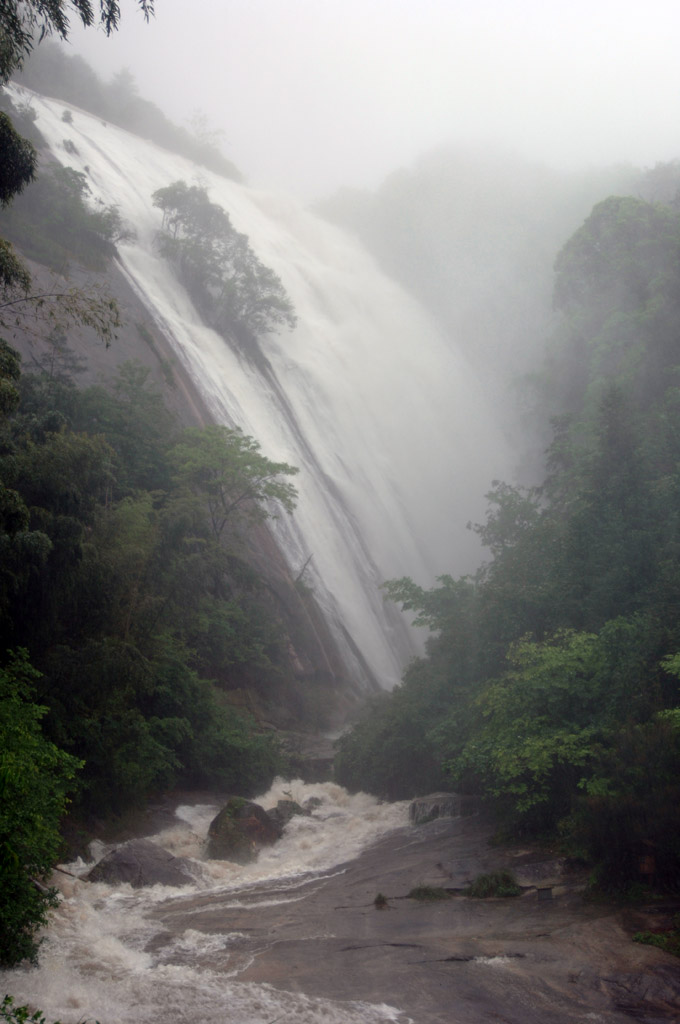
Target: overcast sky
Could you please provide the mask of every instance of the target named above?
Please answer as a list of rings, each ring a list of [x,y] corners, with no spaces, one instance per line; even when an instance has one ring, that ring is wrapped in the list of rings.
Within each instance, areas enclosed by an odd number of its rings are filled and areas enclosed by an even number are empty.
[[[563,166],[630,161],[648,166],[680,155],[680,0],[247,0],[156,0],[156,18],[147,26],[132,0],[122,0],[123,18],[118,36],[107,40],[100,31],[73,31],[71,49],[83,54],[104,77],[129,66],[145,96],[159,104],[173,119],[184,123],[196,109],[204,112],[213,128],[224,131],[223,148],[251,183],[284,189],[309,201],[343,186],[374,187],[393,169],[412,163],[424,151],[447,143],[493,143],[530,157]]]

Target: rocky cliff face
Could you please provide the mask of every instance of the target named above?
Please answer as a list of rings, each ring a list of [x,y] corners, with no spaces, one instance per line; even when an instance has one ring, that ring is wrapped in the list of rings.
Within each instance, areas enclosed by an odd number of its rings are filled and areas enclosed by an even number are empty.
[[[282,668],[282,678],[287,681],[280,693],[268,692],[264,700],[255,680],[244,674],[239,687],[230,691],[229,700],[266,722],[285,730],[302,725],[336,725],[365,692],[345,663],[312,592],[293,577],[267,525],[256,526],[248,540],[247,560],[264,581],[266,606],[284,628],[286,663]],[[133,359],[146,367],[168,406],[183,426],[202,426],[211,422],[211,415],[200,393],[175,355],[162,331],[157,327],[114,260],[104,278],[106,286],[119,305],[123,322],[114,341],[107,347],[90,329],[78,329],[68,333],[68,348],[85,366],[77,381],[84,386],[113,379],[122,363]],[[51,345],[44,333],[18,329],[3,335],[21,353],[23,369],[28,372],[45,361]],[[91,277],[76,267],[72,268],[68,279],[57,277],[40,264],[30,263],[35,292],[86,285]]]

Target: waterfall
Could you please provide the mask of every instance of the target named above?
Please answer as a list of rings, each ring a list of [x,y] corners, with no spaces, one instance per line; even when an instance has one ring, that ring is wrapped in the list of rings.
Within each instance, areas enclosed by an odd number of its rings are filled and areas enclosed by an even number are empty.
[[[413,639],[386,610],[379,587],[383,580],[407,575],[428,587],[439,572],[465,573],[473,569],[480,558],[475,536],[465,529],[466,522],[482,517],[484,494],[491,480],[506,471],[510,463],[504,440],[470,366],[419,305],[381,271],[358,242],[284,196],[257,191],[228,180],[67,104],[12,86],[13,98],[31,104],[54,158],[86,174],[94,198],[117,204],[124,220],[135,228],[136,240],[118,246],[121,268],[201,393],[215,421],[237,426],[258,440],[266,457],[298,466],[299,503],[294,516],[273,520],[273,531],[294,575],[312,557],[306,576],[351,669],[360,677],[362,660],[384,688],[394,685],[414,648]],[[162,214],[151,205],[151,193],[179,179],[206,186],[211,200],[226,209],[236,229],[246,234],[257,257],[279,275],[298,315],[298,327],[260,340],[269,370],[257,367],[205,325],[168,264],[157,254],[154,244]],[[67,108],[73,120],[61,120]]]

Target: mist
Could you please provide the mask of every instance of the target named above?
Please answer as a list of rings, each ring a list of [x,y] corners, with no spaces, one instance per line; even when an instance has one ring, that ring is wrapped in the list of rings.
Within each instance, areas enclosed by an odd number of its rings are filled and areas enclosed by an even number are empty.
[[[126,0],[119,32],[107,40],[103,33],[73,28],[69,50],[83,55],[105,77],[129,67],[142,93],[180,123],[200,112],[221,136],[223,148],[252,185],[280,189],[312,202],[344,186],[375,188],[390,172],[437,146],[489,144],[562,169],[627,162],[649,166],[677,155],[680,72],[677,51],[680,11],[674,0],[651,0],[643,6],[633,0],[575,0],[569,5],[538,0],[358,0],[286,0],[228,0],[158,1],[156,17],[147,26],[132,0]]]

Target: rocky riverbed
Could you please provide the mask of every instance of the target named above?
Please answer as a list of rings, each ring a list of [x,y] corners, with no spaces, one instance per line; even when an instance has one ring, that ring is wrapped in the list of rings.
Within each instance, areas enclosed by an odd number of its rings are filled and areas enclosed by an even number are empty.
[[[633,1019],[650,1023],[679,1019],[680,1011],[680,963],[665,952],[631,942],[632,932],[663,916],[654,907],[632,911],[583,899],[584,876],[554,857],[534,851],[490,847],[490,824],[476,816],[402,828],[388,835],[340,869],[321,877],[310,876],[281,902],[281,885],[259,884],[241,896],[242,906],[226,905],[212,893],[159,903],[153,912],[162,930],[153,942],[156,950],[190,928],[209,934],[238,933],[241,937],[226,967],[232,971],[237,955],[239,981],[265,982],[283,990],[339,1000],[358,1000],[394,1006],[417,1024],[479,1024],[489,1021],[523,1024],[574,1024],[588,1021],[615,1024]],[[458,895],[431,902],[406,897],[417,885],[459,890],[477,874],[510,866],[523,889],[518,898],[477,900]],[[378,910],[373,902],[379,892],[387,898],[387,907]],[[209,966],[219,970],[219,955]]]
[[[66,1024],[95,1020],[105,1024],[328,1024],[621,1024],[635,1020],[655,1024],[680,1019],[680,962],[665,952],[632,942],[633,932],[667,925],[678,906],[619,907],[584,899],[585,876],[548,850],[492,847],[492,823],[477,815],[409,824],[409,805],[382,803],[364,794],[351,795],[336,784],[278,780],[259,802],[268,810],[289,799],[311,810],[288,821],[280,839],[247,864],[209,858],[208,829],[224,800],[213,794],[178,794],[154,806],[106,843],[94,843],[101,865],[127,839],[152,875],[101,877],[91,863],[75,860],[54,876],[65,897],[51,916],[38,966],[0,972],[4,992]],[[472,899],[461,892],[478,874],[510,868],[522,888],[515,898]],[[442,891],[445,898],[426,902],[408,895],[419,886]],[[180,879],[156,874],[161,866],[174,857],[183,870]],[[439,809],[459,806],[437,797]]]

